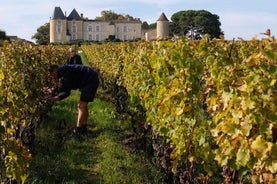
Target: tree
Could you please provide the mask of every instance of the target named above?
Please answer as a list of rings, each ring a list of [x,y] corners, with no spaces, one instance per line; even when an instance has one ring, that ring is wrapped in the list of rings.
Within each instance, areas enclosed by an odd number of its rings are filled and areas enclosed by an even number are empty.
[[[157,27],[157,23],[156,22],[149,25],[150,30],[151,29],[156,29]]]
[[[133,17],[127,14],[128,15],[118,14],[116,13],[111,10],[105,10],[101,12],[101,16],[100,17],[96,17],[95,20],[106,20],[104,21],[109,20],[136,20]]]
[[[1,30],[0,31],[0,40],[4,40],[8,37],[6,37],[6,32]]]
[[[36,34],[32,36],[32,39],[35,39],[37,44],[41,45],[45,45],[49,44],[50,40],[50,23],[45,23],[45,24],[41,26],[37,29],[37,33],[34,33]]]
[[[220,28],[221,24],[219,20],[219,16],[217,15],[204,10],[190,10],[186,11],[180,11],[176,13],[173,14],[171,18],[172,22],[170,24],[170,32],[173,34],[181,35],[185,35],[190,31],[193,29],[201,30],[202,35],[203,34],[209,34],[211,38],[219,38],[223,33]]]

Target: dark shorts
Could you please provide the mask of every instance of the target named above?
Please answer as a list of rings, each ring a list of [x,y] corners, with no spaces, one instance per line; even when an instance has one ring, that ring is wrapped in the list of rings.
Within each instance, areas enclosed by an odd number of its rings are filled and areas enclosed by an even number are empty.
[[[94,100],[97,90],[97,89],[99,85],[99,80],[100,79],[96,78],[91,80],[90,81],[85,87],[81,89],[81,92],[80,101],[88,102],[92,102]]]

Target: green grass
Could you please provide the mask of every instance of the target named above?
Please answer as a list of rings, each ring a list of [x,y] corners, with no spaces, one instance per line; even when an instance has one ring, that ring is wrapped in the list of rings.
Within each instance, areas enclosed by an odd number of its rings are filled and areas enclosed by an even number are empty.
[[[70,127],[76,127],[77,109],[77,104],[79,97],[79,91],[74,91],[70,97],[62,101],[56,103],[41,124],[37,129],[33,153],[34,151],[32,162],[28,171],[28,183],[54,183],[68,183],[72,184],[87,183],[97,184],[107,183],[122,184],[126,183],[130,184],[147,183],[162,183],[162,176],[141,151],[132,149],[126,144],[124,139],[132,134],[130,124],[128,118],[123,118],[115,112],[112,104],[96,99],[93,103],[89,103],[89,109],[90,113],[88,125],[88,135],[80,138],[71,135]],[[60,119],[65,119],[67,125],[61,130],[57,129]]]

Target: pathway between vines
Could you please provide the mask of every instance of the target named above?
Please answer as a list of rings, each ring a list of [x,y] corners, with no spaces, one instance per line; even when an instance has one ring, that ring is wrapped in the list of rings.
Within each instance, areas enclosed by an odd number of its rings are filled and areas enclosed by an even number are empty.
[[[88,135],[80,137],[73,136],[70,132],[70,128],[75,126],[77,115],[77,104],[79,96],[79,91],[75,91],[69,98],[54,105],[37,131],[33,153],[33,160],[30,166],[29,173],[29,181],[37,183],[94,183],[92,184],[102,183],[162,183],[162,176],[159,172],[141,150],[137,150],[132,146],[134,138],[130,125],[129,119],[121,117],[115,112],[112,104],[97,99],[89,105],[90,116],[88,124]],[[63,118],[66,123],[58,126]]]

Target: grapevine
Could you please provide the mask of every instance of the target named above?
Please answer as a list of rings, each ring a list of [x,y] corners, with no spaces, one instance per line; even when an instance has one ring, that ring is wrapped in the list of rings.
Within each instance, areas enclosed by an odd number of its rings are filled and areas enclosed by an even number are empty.
[[[128,110],[134,114],[144,114],[147,122],[153,128],[154,134],[165,137],[172,150],[169,154],[171,159],[171,165],[167,166],[171,168],[173,173],[180,173],[180,168],[185,174],[179,174],[187,181],[195,182],[199,179],[203,181],[221,171],[225,183],[238,181],[242,181],[246,175],[251,176],[252,181],[258,181],[273,182],[277,180],[276,149],[272,129],[277,126],[276,95],[277,64],[276,41],[273,36],[263,40],[240,41],[210,40],[205,36],[201,41],[192,41],[185,39],[177,39],[173,41],[161,41],[130,43],[81,46],[94,67],[99,68],[100,73],[104,80],[110,81],[126,88],[128,95]]]

